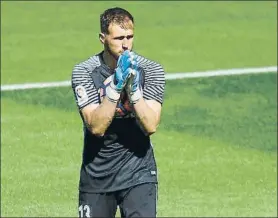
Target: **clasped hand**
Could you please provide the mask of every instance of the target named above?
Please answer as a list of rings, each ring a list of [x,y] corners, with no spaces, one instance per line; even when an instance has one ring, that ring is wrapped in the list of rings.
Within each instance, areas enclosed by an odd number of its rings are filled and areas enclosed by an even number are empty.
[[[119,57],[117,64],[117,65],[114,76],[114,81],[115,89],[119,94],[123,90],[128,80],[131,76],[134,73],[132,68],[137,65],[137,59],[136,61],[137,55],[134,54],[134,52],[131,52],[127,50]]]
[[[141,92],[139,90],[139,77],[140,75],[138,70],[137,55],[133,52],[127,50],[121,54],[117,62],[117,66],[115,70],[115,73],[113,74],[109,89],[107,91],[107,95],[110,100],[114,102],[115,102],[119,99],[120,95],[120,94],[123,90],[125,88],[129,97],[130,102],[133,103],[137,102],[141,96]],[[138,95],[138,90],[140,93],[139,97]],[[136,96],[135,98],[133,97]]]

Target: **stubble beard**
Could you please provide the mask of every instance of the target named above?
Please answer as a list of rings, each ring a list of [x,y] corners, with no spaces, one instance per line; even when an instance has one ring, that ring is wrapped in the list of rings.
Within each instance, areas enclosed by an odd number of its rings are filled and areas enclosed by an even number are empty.
[[[119,57],[119,55],[117,55],[111,51],[110,46],[109,48],[108,44],[105,44],[105,49],[115,61],[117,61]]]

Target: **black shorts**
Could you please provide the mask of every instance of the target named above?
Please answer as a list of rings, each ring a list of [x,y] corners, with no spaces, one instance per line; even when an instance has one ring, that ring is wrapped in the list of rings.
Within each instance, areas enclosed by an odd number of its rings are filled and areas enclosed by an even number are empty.
[[[157,184],[153,183],[147,183],[145,184],[137,185],[137,186],[119,191],[106,193],[93,193],[79,192],[79,217],[115,217],[117,208],[118,205],[120,209],[121,217],[156,217],[157,191]]]

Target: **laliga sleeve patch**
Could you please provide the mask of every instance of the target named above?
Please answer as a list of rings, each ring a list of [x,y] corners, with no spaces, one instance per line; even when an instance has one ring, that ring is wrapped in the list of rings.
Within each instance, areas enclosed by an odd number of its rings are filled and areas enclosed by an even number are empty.
[[[88,101],[88,96],[84,87],[85,86],[79,85],[75,88],[75,92],[78,104],[79,105],[83,104]]]

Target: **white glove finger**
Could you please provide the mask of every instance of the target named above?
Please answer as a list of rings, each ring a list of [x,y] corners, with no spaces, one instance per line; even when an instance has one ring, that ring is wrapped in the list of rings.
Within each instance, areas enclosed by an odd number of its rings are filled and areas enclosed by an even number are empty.
[[[131,60],[134,60],[135,56],[133,52],[129,52],[131,53],[129,55]]]
[[[131,63],[132,66],[135,66],[136,65],[136,61],[132,60]]]

